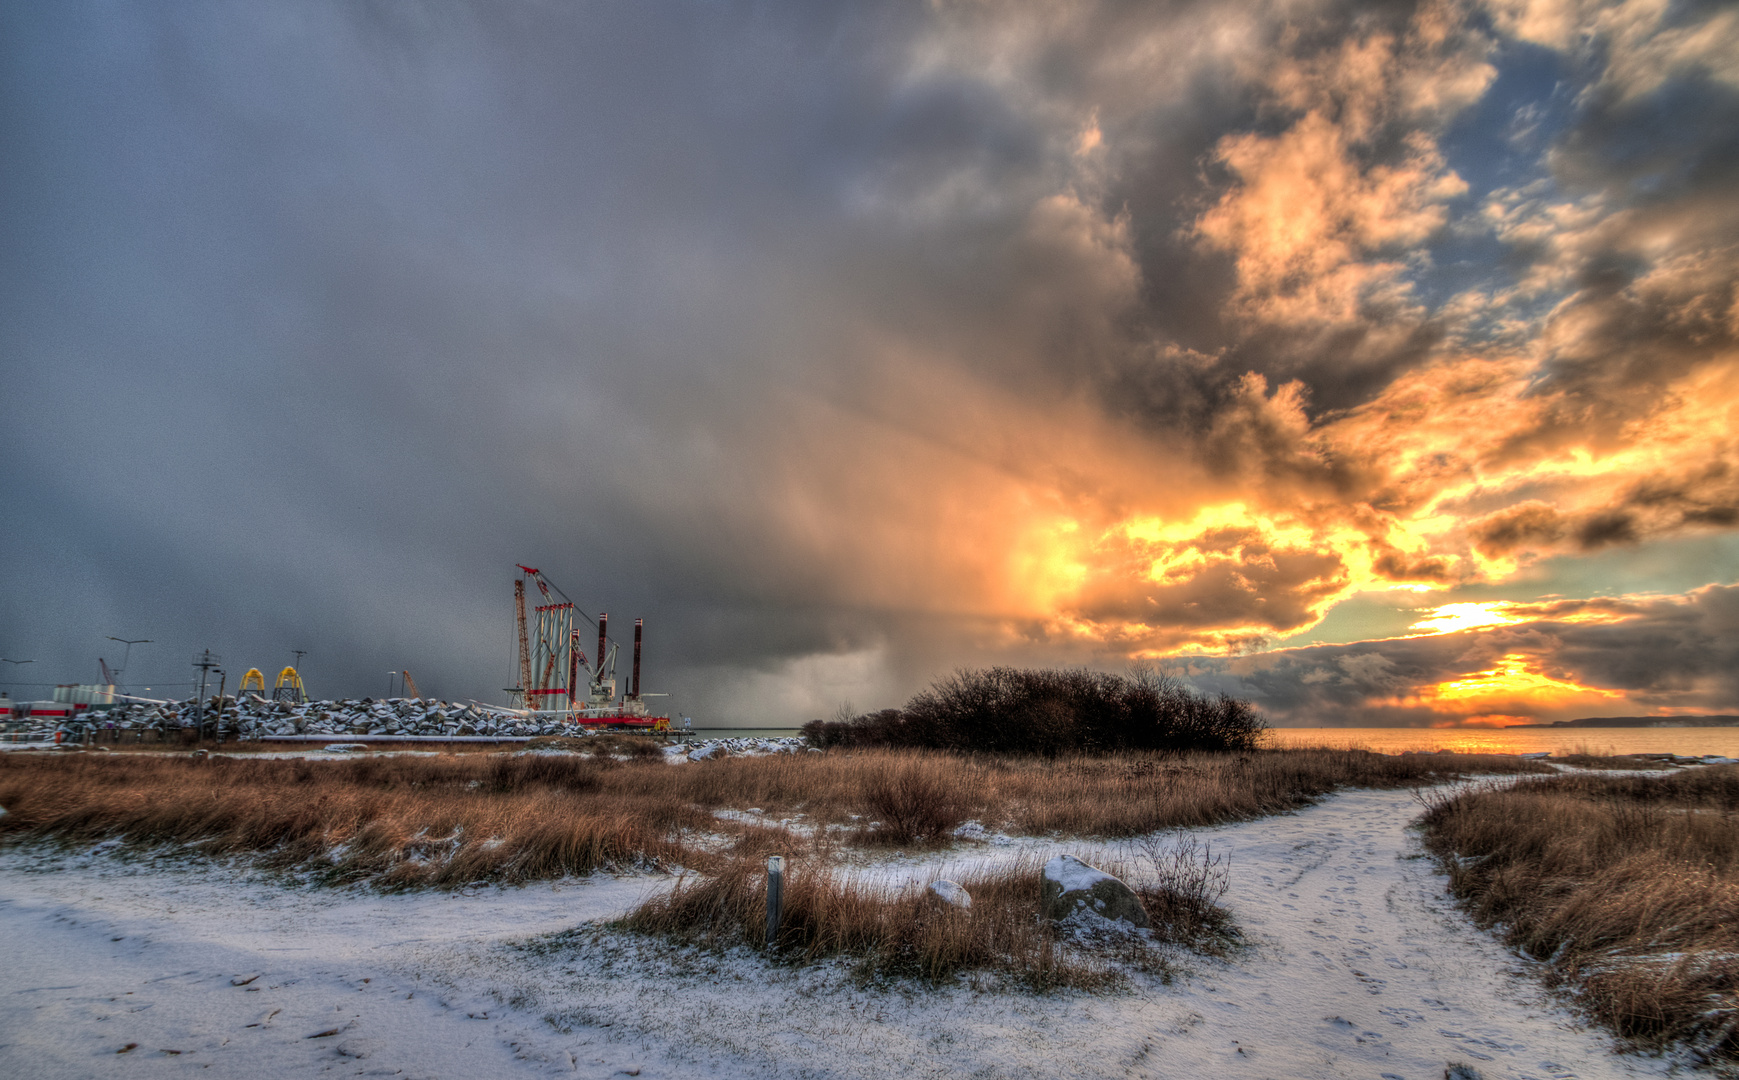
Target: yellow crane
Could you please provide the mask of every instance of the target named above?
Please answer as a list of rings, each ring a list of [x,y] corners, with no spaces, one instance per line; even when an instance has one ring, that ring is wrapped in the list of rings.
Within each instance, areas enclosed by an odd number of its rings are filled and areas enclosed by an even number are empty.
[[[289,700],[299,703],[306,702],[307,696],[304,685],[295,667],[286,666],[279,674],[273,693],[273,700]]]
[[[408,670],[401,670],[405,689],[409,690],[409,695],[413,698],[420,698],[421,696],[416,684]]]

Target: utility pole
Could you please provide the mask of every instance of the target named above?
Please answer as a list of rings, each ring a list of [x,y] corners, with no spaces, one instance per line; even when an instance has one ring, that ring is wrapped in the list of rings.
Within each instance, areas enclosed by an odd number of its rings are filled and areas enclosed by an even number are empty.
[[[207,674],[212,669],[218,668],[222,659],[207,649],[195,656],[192,663],[201,670],[200,685],[197,708],[197,716],[200,735],[203,738],[205,713],[205,695]]]
[[[213,725],[213,736],[215,741],[221,745],[222,739],[222,716],[224,709],[225,688],[227,680],[227,674],[222,668],[216,669],[220,675],[220,688],[219,692],[216,718]]]
[[[299,676],[302,663],[302,657],[307,654],[307,650],[294,649],[292,652],[295,659],[295,667]]]

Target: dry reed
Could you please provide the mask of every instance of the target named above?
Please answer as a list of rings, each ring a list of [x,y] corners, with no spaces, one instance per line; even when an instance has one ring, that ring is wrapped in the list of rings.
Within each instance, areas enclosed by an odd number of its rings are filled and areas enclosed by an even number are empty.
[[[1053,928],[1035,917],[1039,902],[1038,870],[1026,862],[972,875],[962,883],[974,897],[969,911],[946,904],[924,891],[900,890],[887,885],[849,880],[835,868],[816,862],[793,862],[786,877],[783,920],[773,953],[783,961],[801,963],[836,956],[855,957],[859,977],[916,976],[936,983],[964,971],[979,977],[1000,975],[1030,989],[1103,987],[1118,977],[1102,960],[1061,946]],[[765,877],[758,860],[735,860],[716,874],[682,879],[670,892],[653,898],[617,923],[625,929],[716,947],[761,944],[766,913]]]
[[[1225,891],[1225,863],[1189,837],[1169,846],[1157,840],[1143,850],[1146,867],[1107,861],[1101,867],[1132,884],[1154,920],[1149,931],[1109,923],[1091,933],[1076,925],[1059,926],[1040,917],[1041,879],[1038,859],[1026,856],[964,875],[958,882],[972,896],[969,908],[946,903],[928,891],[851,878],[838,868],[816,860],[788,861],[780,928],[769,954],[786,963],[805,963],[837,956],[854,958],[859,978],[912,977],[935,983],[961,976],[976,989],[1005,984],[1038,991],[1057,988],[1096,989],[1120,983],[1134,970],[1171,978],[1171,966],[1161,945],[1174,944],[1220,954],[1239,937],[1229,913],[1217,903]],[[764,945],[767,878],[759,860],[737,859],[713,874],[683,878],[669,891],[648,900],[617,923],[621,928],[716,948]]]
[[[1705,1059],[1739,1060],[1739,793],[1739,766],[1698,768],[1667,776],[1572,775],[1425,798],[1428,847],[1445,863],[1454,892],[1483,926],[1500,925],[1506,942],[1545,963],[1548,981],[1566,988],[1592,1016],[1635,1044],[1651,1047],[1686,1046]]]
[[[1390,757],[1356,751],[1288,750],[1232,755],[1128,755],[1047,760],[893,751],[787,754],[668,765],[662,761],[548,754],[374,755],[346,762],[119,753],[23,753],[0,756],[0,838],[191,845],[210,854],[257,854],[267,866],[310,870],[331,881],[373,881],[383,885],[453,887],[480,880],[514,882],[634,865],[714,866],[734,843],[740,853],[801,847],[799,839],[776,827],[718,819],[715,811],[763,809],[767,817],[800,815],[821,847],[839,835],[874,844],[947,844],[952,830],[970,816],[1017,833],[1125,837],[1293,810],[1340,786],[1406,786],[1485,772],[1538,772],[1544,767],[1512,758],[1429,755]]]

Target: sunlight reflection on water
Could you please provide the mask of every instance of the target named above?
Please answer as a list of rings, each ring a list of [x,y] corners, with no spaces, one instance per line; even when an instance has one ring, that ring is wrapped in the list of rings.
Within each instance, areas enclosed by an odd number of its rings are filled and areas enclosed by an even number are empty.
[[[1406,728],[1271,728],[1271,745],[1287,747],[1298,746],[1354,747],[1392,754],[1407,750],[1452,750],[1471,753],[1589,752],[1598,754],[1673,753],[1688,756],[1711,754],[1739,757],[1739,727],[1705,728],[1584,728],[1430,729]]]

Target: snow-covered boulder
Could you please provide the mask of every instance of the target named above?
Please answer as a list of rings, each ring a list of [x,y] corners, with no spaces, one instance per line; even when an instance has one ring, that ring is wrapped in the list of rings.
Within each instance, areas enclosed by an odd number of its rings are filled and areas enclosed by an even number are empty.
[[[1137,895],[1122,881],[1072,856],[1062,855],[1048,861],[1042,871],[1041,908],[1044,916],[1055,921],[1065,919],[1084,908],[1109,920],[1122,920],[1142,928],[1150,926],[1150,918]]]
[[[970,910],[973,901],[968,891],[957,882],[945,878],[929,883],[928,893],[941,902],[951,907],[963,910]]]

